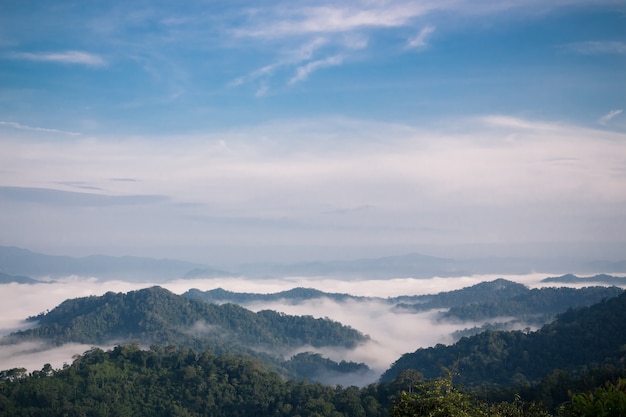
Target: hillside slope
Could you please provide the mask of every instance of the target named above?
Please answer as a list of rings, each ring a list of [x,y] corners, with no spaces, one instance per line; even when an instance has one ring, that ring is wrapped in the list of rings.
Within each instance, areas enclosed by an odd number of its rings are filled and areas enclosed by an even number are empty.
[[[411,369],[419,371],[427,378],[439,377],[445,374],[444,368],[457,370],[460,374],[459,381],[468,386],[489,385],[508,385],[538,381],[553,369],[563,369],[573,373],[605,364],[613,364],[623,368],[626,358],[626,292],[618,296],[587,307],[572,309],[558,316],[557,320],[535,332],[499,332],[489,331],[470,337],[463,338],[451,346],[439,345],[402,355],[380,379],[384,381],[392,381],[402,370]]]
[[[283,356],[302,348],[340,347],[349,349],[367,341],[368,337],[354,329],[328,319],[319,319],[308,316],[291,316],[267,310],[255,313],[234,304],[215,305],[197,301],[174,294],[160,287],[153,287],[123,294],[110,292],[103,295],[66,300],[51,311],[28,319],[37,325],[33,328],[13,333],[0,340],[3,345],[33,340],[43,340],[56,345],[72,342],[94,345],[105,345],[137,342],[144,346],[157,345],[167,346],[172,345],[201,349],[211,349],[214,353],[245,354],[258,357],[289,370],[289,364],[284,364]],[[368,367],[362,366],[358,371],[366,371]]]

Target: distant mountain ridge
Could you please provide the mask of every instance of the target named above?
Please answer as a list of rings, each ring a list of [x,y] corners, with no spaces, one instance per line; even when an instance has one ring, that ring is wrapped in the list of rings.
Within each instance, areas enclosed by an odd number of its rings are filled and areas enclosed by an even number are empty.
[[[566,258],[547,259],[519,258],[512,257],[504,258],[476,258],[463,260],[430,256],[416,253],[410,253],[402,255],[341,261],[300,262],[288,264],[264,263],[245,264],[237,266],[237,272],[247,276],[260,277],[285,276],[335,276],[347,278],[385,279],[403,277],[419,278],[468,276],[478,274],[527,274],[539,271],[549,273],[570,272],[581,273],[609,273],[626,272],[626,261],[584,261]]]
[[[551,283],[585,284],[594,284],[617,285],[626,285],[626,277],[618,277],[612,276],[605,274],[599,274],[594,276],[588,277],[579,277],[575,275],[571,274],[567,274],[559,277],[551,277],[543,279],[542,282]]]
[[[163,282],[185,277],[201,271],[203,276],[231,276],[231,273],[214,269],[204,265],[184,261],[165,259],[156,259],[130,256],[118,257],[99,255],[93,255],[79,258],[64,256],[45,255],[14,247],[0,246],[0,272],[9,275],[22,275],[35,278],[46,277],[54,278],[65,277],[73,275],[130,281],[131,282]]]
[[[183,296],[206,302],[226,303],[234,303],[242,305],[252,302],[269,302],[282,300],[293,303],[322,298],[328,298],[336,301],[357,300],[371,300],[371,297],[363,297],[342,293],[329,293],[310,288],[297,287],[292,289],[275,293],[262,294],[260,293],[243,293],[230,291],[220,288],[204,291],[193,288],[182,294]]]
[[[183,296],[210,303],[235,303],[245,307],[254,303],[280,303],[296,305],[312,300],[324,298],[340,303],[347,301],[363,302],[374,301],[406,313],[414,313],[436,309],[441,311],[437,314],[441,321],[469,322],[471,326],[452,334],[455,339],[479,333],[485,330],[505,330],[532,326],[534,328],[551,322],[557,314],[572,308],[587,306],[618,295],[624,291],[620,288],[599,286],[580,288],[548,288],[530,289],[524,285],[500,278],[457,290],[428,295],[404,296],[386,298],[353,296],[349,294],[329,293],[314,289],[297,287],[290,290],[267,294],[239,293],[225,290],[221,288],[205,291],[190,288]]]
[[[0,284],[16,283],[23,284],[35,284],[42,283],[42,281],[36,280],[29,277],[23,276],[10,275],[2,272],[0,272]]]
[[[462,260],[430,256],[416,253],[392,256],[351,260],[317,261],[290,263],[265,263],[243,264],[230,267],[228,271],[201,264],[177,260],[126,256],[122,257],[95,255],[79,258],[67,256],[45,255],[14,247],[0,246],[0,272],[10,275],[31,277],[35,279],[43,277],[55,278],[73,275],[84,276],[93,276],[104,280],[119,279],[130,281],[159,283],[175,279],[207,278],[225,276],[270,277],[301,276],[333,276],[345,279],[384,279],[404,277],[420,278],[465,276],[479,274],[526,274],[538,271],[549,273],[626,273],[626,261],[581,261],[576,259],[480,258]]]

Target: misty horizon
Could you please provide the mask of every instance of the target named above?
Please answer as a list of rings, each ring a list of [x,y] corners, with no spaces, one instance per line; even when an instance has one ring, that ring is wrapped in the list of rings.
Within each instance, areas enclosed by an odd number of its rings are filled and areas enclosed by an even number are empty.
[[[221,288],[235,292],[269,294],[296,288],[312,288],[327,292],[375,298],[342,302],[325,297],[293,303],[280,300],[266,302],[252,301],[241,305],[253,311],[268,309],[292,315],[308,315],[318,318],[326,317],[351,327],[371,337],[369,341],[353,349],[300,347],[285,355],[287,360],[293,354],[305,351],[317,352],[336,361],[346,360],[366,363],[372,370],[364,383],[373,381],[404,353],[412,352],[418,348],[452,343],[454,331],[480,326],[483,322],[441,320],[438,310],[410,312],[395,310],[383,300],[399,296],[432,294],[464,288],[503,277],[499,275],[479,275],[481,276],[424,279],[402,278],[379,280],[348,280],[330,277],[292,277],[257,279],[242,277],[229,277],[206,279],[184,279],[157,284],[179,295],[192,288],[203,290]],[[100,295],[110,291],[123,293],[150,287],[155,283],[114,281],[101,281],[97,279],[74,276],[48,283],[33,284],[2,284],[4,299],[0,323],[0,336],[5,336],[12,332],[35,325],[25,322],[26,318],[51,310],[66,299]],[[51,347],[35,341],[13,345],[0,345],[0,370],[23,366],[30,370],[40,369],[44,363],[50,363],[57,368],[72,361],[72,356],[88,350],[93,346],[71,343],[56,347]],[[505,279],[524,284],[530,288],[554,287],[554,284],[542,282],[546,274],[537,273],[529,275],[504,276]],[[583,281],[577,284],[562,284],[570,287],[579,288],[588,285]],[[106,350],[117,344],[113,339],[110,344],[100,346]],[[527,326],[519,323],[516,328],[521,329]]]

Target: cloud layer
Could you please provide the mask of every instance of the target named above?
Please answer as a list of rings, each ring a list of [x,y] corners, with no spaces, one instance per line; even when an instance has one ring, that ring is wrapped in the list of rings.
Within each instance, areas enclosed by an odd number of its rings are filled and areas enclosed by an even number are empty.
[[[422,347],[452,341],[450,334],[455,330],[471,327],[471,323],[458,324],[439,322],[434,311],[415,314],[395,313],[389,306],[377,301],[339,303],[326,299],[319,299],[296,305],[279,302],[248,305],[251,310],[272,309],[289,314],[327,317],[353,327],[370,336],[372,341],[352,351],[341,349],[324,349],[319,352],[335,360],[349,360],[365,362],[377,372],[371,376],[375,378],[402,354]],[[297,287],[315,288],[324,291],[376,297],[428,294],[462,288],[482,281],[495,279],[495,275],[473,277],[418,279],[405,278],[380,281],[347,281],[339,279],[292,278],[254,280],[243,278],[223,278],[175,281],[160,285],[180,295],[191,287],[206,290],[222,287],[230,291],[268,293],[282,291]],[[5,335],[18,329],[27,327],[24,318],[52,309],[66,299],[94,295],[101,295],[109,291],[124,292],[152,286],[145,283],[141,284],[118,281],[103,282],[79,277],[69,277],[55,283],[34,285],[8,284],[0,286],[6,301],[0,311],[0,335]],[[41,369],[46,362],[59,369],[64,363],[71,363],[73,355],[81,354],[92,347],[87,345],[68,344],[52,349],[40,342],[30,342],[25,344],[0,346],[0,370],[23,366],[30,371]],[[516,276],[507,278],[533,286],[538,286],[543,275]]]
[[[620,242],[626,233],[623,228],[626,209],[626,142],[624,134],[555,123],[495,115],[455,121],[445,128],[426,128],[343,119],[274,123],[244,129],[156,141],[144,138],[121,141],[77,138],[60,142],[52,140],[27,141],[5,139],[0,160],[5,185],[0,193],[6,212],[0,221],[4,234],[0,243],[27,246],[28,241],[46,242],[46,236],[61,236],[87,245],[114,244],[121,233],[135,243],[182,245],[191,237],[200,245],[323,245],[329,243],[351,246],[367,241],[405,245],[436,244],[557,242],[561,241]],[[129,178],[141,181],[115,181],[111,178]]]

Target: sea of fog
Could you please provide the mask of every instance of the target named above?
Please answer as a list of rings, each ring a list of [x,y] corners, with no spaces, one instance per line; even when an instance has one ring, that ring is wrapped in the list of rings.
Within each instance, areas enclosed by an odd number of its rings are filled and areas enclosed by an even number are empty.
[[[352,327],[371,337],[369,342],[353,350],[337,349],[316,350],[306,346],[292,354],[307,350],[319,352],[336,361],[345,360],[365,363],[373,369],[376,378],[404,353],[439,343],[453,343],[452,332],[482,323],[454,323],[437,320],[437,311],[411,313],[394,311],[390,305],[377,300],[338,302],[323,298],[297,304],[277,302],[256,302],[244,306],[254,311],[269,309],[295,315],[310,315],[316,317],[327,317]],[[536,273],[528,275],[482,275],[452,278],[435,277],[427,279],[402,278],[383,280],[347,280],[325,277],[290,277],[275,279],[220,278],[173,281],[157,284],[179,295],[190,289],[208,290],[219,288],[237,292],[273,293],[298,287],[314,288],[322,291],[383,298],[404,295],[416,295],[431,294],[463,288],[482,282],[502,278],[521,283],[533,288],[548,286],[540,281],[549,275]],[[119,281],[100,281],[95,278],[85,278],[74,276],[52,282],[33,285],[15,284],[0,285],[2,300],[0,319],[0,337],[28,326],[26,318],[54,308],[66,299],[104,294],[109,291],[126,292],[156,285],[149,283],[134,283]],[[0,369],[23,367],[30,371],[41,369],[44,363],[49,363],[55,368],[60,368],[63,364],[72,362],[72,356],[82,353],[90,349],[91,345],[69,344],[43,351],[41,343],[31,342],[17,345],[0,345]],[[112,346],[100,346],[105,349]]]

